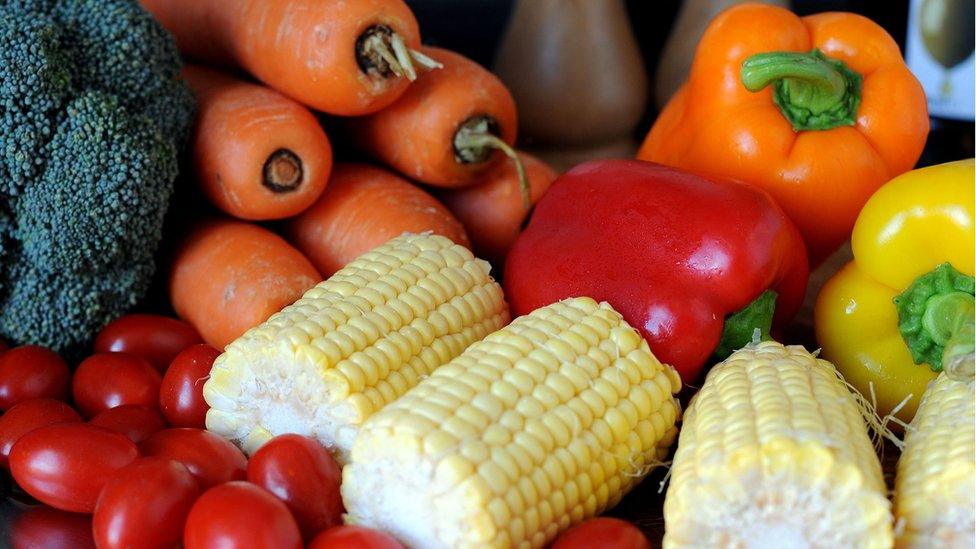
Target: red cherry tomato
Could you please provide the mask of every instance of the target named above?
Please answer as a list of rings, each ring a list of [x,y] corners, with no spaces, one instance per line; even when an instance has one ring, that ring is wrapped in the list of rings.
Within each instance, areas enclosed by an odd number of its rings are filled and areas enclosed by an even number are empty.
[[[6,411],[19,402],[36,398],[50,398],[60,400],[67,400],[69,382],[71,375],[67,364],[59,355],[48,349],[34,345],[25,345],[7,351],[0,355],[0,409]]]
[[[37,506],[27,509],[13,520],[10,530],[10,544],[13,549],[94,549],[96,545],[92,537],[92,518],[88,515],[61,511],[45,506]]]
[[[63,423],[82,422],[82,417],[67,404],[61,401],[50,399],[34,399],[19,403],[11,408],[0,417],[0,466],[8,469],[8,458],[13,445],[23,435],[35,429],[46,426]]]
[[[208,549],[218,547],[246,547],[250,549],[279,549],[302,548],[302,541],[297,524],[285,505],[271,494],[261,488],[246,482],[230,482],[210,489],[201,496],[193,506],[187,519],[184,534],[184,549]]]
[[[168,549],[179,545],[190,509],[200,494],[196,480],[182,464],[172,460],[154,457],[146,457],[138,460],[119,471],[103,488],[94,511],[93,530],[95,541],[100,549],[113,548],[151,548]]]
[[[404,549],[403,545],[390,535],[381,531],[368,528],[350,525],[345,525],[332,528],[322,532],[314,538],[307,549]]]
[[[311,438],[295,434],[286,434],[274,438],[262,446],[250,459],[247,470],[247,480],[269,491],[283,501],[295,517],[305,538],[309,539],[317,533],[342,523],[343,504],[340,493],[341,471],[329,452],[318,442]]]
[[[651,545],[643,533],[634,524],[624,520],[608,517],[597,517],[583,522],[571,528],[558,537],[550,549],[650,549]]]
[[[138,458],[138,450],[135,444],[123,435],[100,427],[77,423],[67,423],[38,428],[24,435],[14,444],[9,457],[10,469],[14,479],[26,492],[41,502],[65,511],[88,513],[93,511],[100,491],[114,473]]]
[[[132,441],[138,444],[154,433],[165,428],[167,424],[158,410],[140,405],[124,405],[103,411],[94,417],[89,423],[123,434]]]
[[[107,325],[97,336],[94,345],[96,352],[122,352],[134,354],[144,358],[160,372],[164,372],[176,355],[188,347],[203,341],[198,332],[187,323],[170,317],[148,314],[130,314],[119,318]]]
[[[186,349],[176,356],[164,375],[160,389],[159,406],[169,423],[176,427],[189,427],[204,428],[206,415],[209,408],[203,396],[203,385],[209,377],[211,368],[220,351],[208,344],[197,344]]]
[[[213,486],[235,480],[244,480],[246,476],[247,459],[239,449],[226,439],[208,431],[191,428],[173,428],[156,432],[139,445],[143,455],[165,457],[182,463],[196,478],[201,488],[205,490]]]
[[[124,353],[102,353],[93,355],[83,361],[76,370],[72,383],[72,390],[75,404],[84,416],[90,418],[105,410],[128,404],[144,405],[150,407],[157,407],[161,376],[146,360],[138,356]]]

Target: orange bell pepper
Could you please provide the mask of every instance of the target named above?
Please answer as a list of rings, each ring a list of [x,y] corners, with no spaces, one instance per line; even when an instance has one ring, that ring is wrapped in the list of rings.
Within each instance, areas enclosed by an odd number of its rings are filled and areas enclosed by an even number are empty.
[[[723,12],[712,21],[699,43],[689,78],[664,109],[639,150],[637,157],[710,176],[737,179],[766,189],[800,228],[806,242],[812,268],[847,240],[860,209],[876,189],[895,176],[912,169],[922,152],[929,126],[924,90],[904,63],[895,41],[880,27],[865,17],[848,13],[823,13],[801,18],[782,8],[755,4],[741,4]]]

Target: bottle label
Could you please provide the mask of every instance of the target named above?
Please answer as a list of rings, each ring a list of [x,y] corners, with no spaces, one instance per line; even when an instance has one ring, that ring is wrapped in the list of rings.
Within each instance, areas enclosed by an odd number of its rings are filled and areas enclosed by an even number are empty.
[[[974,0],[911,0],[906,47],[906,60],[910,69],[923,85],[927,98],[930,115],[944,118],[974,121],[974,107]]]

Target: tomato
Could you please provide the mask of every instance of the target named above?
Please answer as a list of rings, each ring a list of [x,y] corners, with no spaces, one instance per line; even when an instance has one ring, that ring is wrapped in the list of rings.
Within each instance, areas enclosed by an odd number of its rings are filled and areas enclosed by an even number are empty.
[[[0,339],[0,354],[4,353],[5,352],[9,349],[9,346],[5,340]]]
[[[103,328],[96,338],[94,346],[96,352],[122,352],[134,354],[145,359],[160,372],[164,372],[176,355],[188,347],[203,341],[198,332],[191,326],[183,321],[161,315],[143,314],[130,314],[116,319]]]
[[[350,525],[345,525],[332,528],[322,532],[314,538],[307,549],[404,549],[403,545],[390,535],[381,531],[368,528]]]
[[[244,480],[246,476],[247,459],[239,449],[226,439],[208,431],[192,428],[173,428],[156,432],[139,445],[143,455],[165,457],[182,463],[197,479],[202,489],[207,489],[213,486],[235,480]]]
[[[75,404],[84,416],[90,418],[105,410],[127,404],[145,405],[153,408],[157,406],[161,376],[146,360],[138,356],[124,353],[100,353],[88,357],[77,368],[72,383],[72,391]]]
[[[550,549],[650,549],[651,545],[643,533],[634,524],[624,520],[608,517],[597,517],[583,522],[571,528],[558,537],[552,545]]]
[[[139,459],[119,471],[103,488],[94,511],[93,530],[95,541],[100,549],[137,547],[166,549],[178,546],[182,538],[185,522],[192,506],[200,494],[198,485],[192,474],[180,463],[166,458],[149,457]]]
[[[211,368],[220,351],[208,344],[197,344],[186,349],[176,356],[164,375],[160,389],[159,406],[169,423],[176,427],[189,427],[204,428],[206,415],[209,408],[203,396],[203,385],[209,377]]]
[[[19,403],[11,408],[0,417],[0,466],[7,468],[10,451],[15,442],[23,435],[37,428],[61,423],[82,422],[82,417],[66,403],[51,399],[34,399]]]
[[[140,405],[124,405],[99,412],[89,423],[123,434],[132,441],[138,444],[154,433],[166,427],[166,423],[158,410]]]
[[[61,511],[45,506],[36,506],[27,509],[13,520],[10,526],[10,546],[14,549],[94,549],[96,545],[92,537],[92,518],[88,515]]]
[[[230,482],[210,489],[201,496],[193,506],[187,519],[184,534],[184,549],[208,549],[218,547],[246,547],[250,549],[285,549],[302,547],[301,536],[297,524],[285,505],[271,494],[258,486],[245,482]]]
[[[318,442],[311,438],[295,434],[286,434],[273,438],[262,446],[250,459],[247,470],[247,480],[269,491],[283,501],[295,517],[305,538],[309,539],[317,533],[342,523],[343,504],[340,493],[341,471],[329,452]]]
[[[69,382],[71,374],[67,364],[59,355],[48,349],[34,345],[26,345],[11,349],[0,355],[0,409],[6,411],[16,403],[35,398],[50,398],[60,400],[67,400]]]
[[[14,444],[9,457],[10,469],[14,479],[26,492],[41,502],[65,511],[91,513],[94,509],[99,492],[115,472],[138,458],[139,453],[135,444],[123,435],[100,427],[78,423],[65,423],[38,428],[24,435]]]

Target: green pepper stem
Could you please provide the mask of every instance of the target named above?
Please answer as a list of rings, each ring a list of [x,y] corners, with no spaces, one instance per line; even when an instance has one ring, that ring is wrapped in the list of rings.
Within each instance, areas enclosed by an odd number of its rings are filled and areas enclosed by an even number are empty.
[[[926,363],[936,372],[945,370],[949,376],[955,379],[974,379],[974,347],[976,343],[976,307],[974,301],[976,282],[973,277],[957,271],[950,263],[943,263],[931,271],[920,276],[903,292],[893,300],[899,317],[899,330],[916,364]]]
[[[724,360],[733,352],[743,347],[754,340],[754,332],[759,329],[759,339],[764,341],[772,339],[770,334],[778,293],[768,288],[752,302],[741,310],[728,316],[725,321],[720,341],[714,352],[715,359]]]
[[[825,57],[820,51],[816,49],[809,53],[791,52],[771,52],[752,55],[743,62],[740,72],[740,78],[746,89],[755,93],[770,85],[774,86],[774,100],[796,131],[809,130],[824,130],[855,123],[856,115],[860,100],[861,76],[848,68],[843,62]]]
[[[962,380],[974,378],[974,349],[976,345],[976,311],[973,295],[958,291],[934,296],[928,299],[922,319],[923,328],[929,333],[934,343],[943,346],[942,365],[948,376]]]

